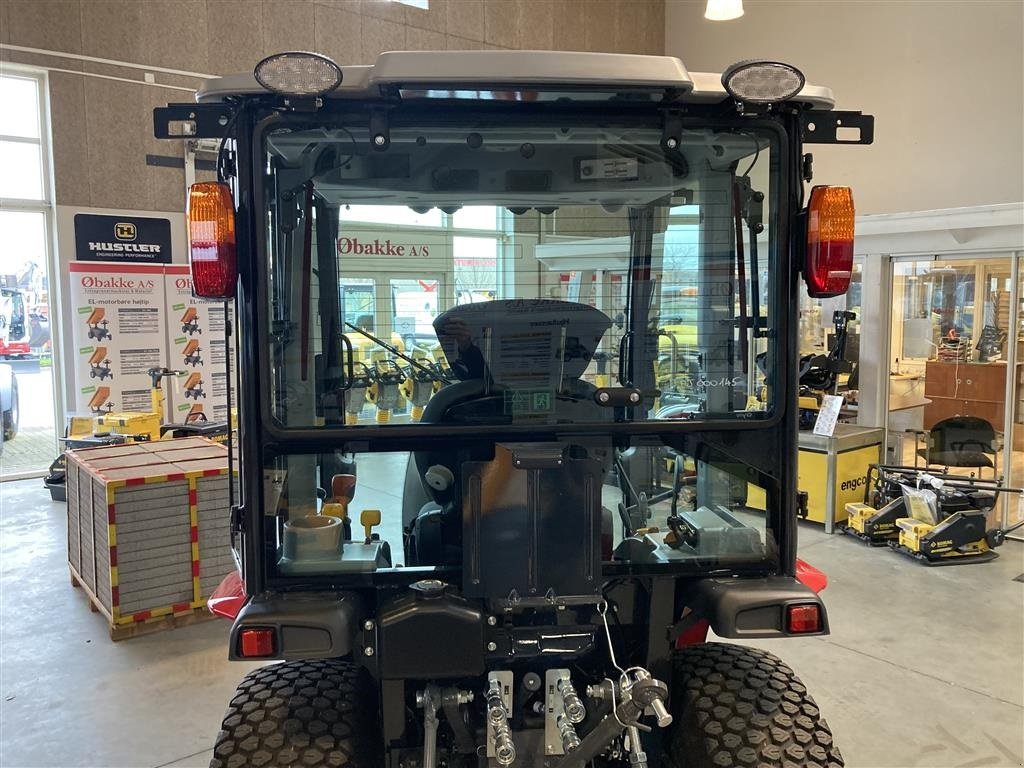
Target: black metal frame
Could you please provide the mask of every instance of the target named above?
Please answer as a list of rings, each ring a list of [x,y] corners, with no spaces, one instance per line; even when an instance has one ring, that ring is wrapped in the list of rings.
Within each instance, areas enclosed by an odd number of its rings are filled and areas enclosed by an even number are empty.
[[[421,427],[349,427],[345,431],[283,430],[272,426],[259,376],[247,373],[259,371],[267,332],[260,316],[266,308],[266,283],[258,278],[263,263],[265,242],[258,232],[261,176],[258,151],[262,129],[281,120],[282,99],[269,95],[241,99],[237,104],[173,105],[155,111],[156,135],[169,136],[167,121],[193,120],[197,137],[222,137],[227,129],[235,139],[236,164],[235,191],[239,225],[236,232],[239,254],[252,254],[240,260],[237,305],[242,328],[251,329],[241,337],[239,398],[242,403],[259,403],[259,407],[242,407],[240,425],[242,476],[240,505],[234,516],[243,539],[242,557],[248,592],[256,595],[269,587],[303,589],[330,586],[328,581],[268,579],[263,541],[262,494],[262,468],[268,458],[286,453],[318,453],[328,450],[372,451],[405,450],[474,439],[471,430],[446,428],[444,434],[429,434]],[[776,365],[776,391],[784,393],[774,414],[763,420],[736,419],[727,421],[624,424],[610,428],[586,425],[541,430],[520,427],[487,439],[556,440],[588,434],[626,434],[638,438],[649,436],[675,448],[692,452],[695,446],[708,446],[759,469],[769,497],[768,527],[779,549],[775,568],[755,567],[749,575],[775,572],[791,576],[795,571],[796,479],[795,475],[797,410],[790,366]],[[787,105],[755,120],[759,126],[776,130],[780,138],[779,210],[774,243],[785,250],[772,289],[782,306],[797,306],[800,245],[790,233],[800,229],[796,219],[802,207],[801,150],[803,143],[822,140],[806,136],[807,123],[830,116],[839,116],[825,125],[836,126],[846,113],[808,112]],[[705,126],[752,128],[754,119],[724,116],[720,104],[708,107],[625,103],[613,107],[624,115],[647,115],[660,112],[665,129],[691,122]],[[605,564],[605,577],[655,575],[700,576],[701,563],[663,567]],[[796,347],[796,319],[783,311],[774,318],[777,355],[781,361],[791,358]],[[562,110],[607,115],[610,104],[573,103],[569,107],[490,104],[488,111],[543,109],[546,116]],[[362,110],[369,116],[396,108],[395,100],[386,99],[324,104],[324,112]],[[423,570],[406,568],[404,573],[349,580],[370,585],[404,584],[423,576]],[[862,116],[862,144],[871,141],[863,127],[872,125],[871,116]],[[474,106],[455,100],[450,108],[470,112]],[[735,567],[737,575],[748,570],[743,566]],[[437,102],[422,107],[433,110]]]
[[[265,263],[265,240],[259,232],[262,177],[259,152],[263,131],[288,119],[275,109],[280,103],[277,98],[259,97],[244,100],[235,110],[219,104],[205,117],[207,105],[187,105],[201,131],[222,128],[226,113],[236,141],[237,248],[240,255],[237,305],[241,325],[240,390],[241,501],[235,517],[241,530],[243,571],[250,596],[269,590],[339,589],[332,578],[270,578],[267,565],[274,554],[265,549],[262,468],[275,455],[337,451],[400,451],[480,439],[471,428],[448,428],[433,434],[422,426],[347,427],[343,430],[285,430],[272,425],[265,377],[249,373],[264,370],[268,323],[261,318],[268,306],[266,281],[259,277]],[[562,427],[545,429],[517,427],[482,442],[556,440],[588,434],[650,436],[678,449],[692,452],[697,444],[708,446],[757,468],[768,493],[768,528],[779,550],[777,563],[729,568],[738,575],[795,574],[797,400],[790,365],[776,365],[776,391],[782,393],[773,415],[761,420],[740,419],[711,422],[676,422]],[[782,110],[777,116],[757,119],[723,119],[720,108],[687,108],[685,118],[678,118],[678,105],[667,107],[649,104],[614,106],[625,115],[650,117],[660,111],[664,119],[704,126],[774,129],[779,137],[779,188],[775,246],[782,249],[771,289],[781,308],[797,305],[798,266],[790,232],[803,201],[799,170],[802,124],[799,110]],[[667,566],[605,564],[604,577],[670,576],[676,578],[696,578],[708,574],[709,564],[697,562]],[[407,568],[403,572],[344,579],[345,588],[403,586],[438,570]],[[774,319],[778,360],[791,359],[796,348],[796,319],[782,310]],[[564,106],[544,104],[545,116],[563,111],[608,115],[610,104]],[[327,103],[324,112],[395,107],[393,103]],[[492,111],[529,109],[520,103],[512,107],[500,104],[487,106]],[[168,108],[163,118],[180,120],[183,110]],[[472,105],[453,101],[451,108],[471,113]],[[435,104],[422,107],[433,112]]]
[[[874,125],[874,116],[865,115],[859,111],[825,111],[809,110],[801,113],[801,126],[804,144],[851,144],[868,145],[873,143]],[[859,132],[859,139],[842,139],[838,136],[840,128],[856,128]]]

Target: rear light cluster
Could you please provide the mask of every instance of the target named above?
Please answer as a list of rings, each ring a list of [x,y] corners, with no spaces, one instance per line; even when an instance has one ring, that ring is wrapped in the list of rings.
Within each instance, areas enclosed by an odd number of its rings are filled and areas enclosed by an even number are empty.
[[[786,632],[790,634],[804,634],[821,632],[822,628],[820,606],[814,603],[789,605],[786,609]]]
[[[274,656],[276,652],[276,634],[274,628],[246,628],[238,632],[238,647],[239,655],[244,658],[265,658]]]
[[[227,184],[219,182],[200,182],[190,186],[187,215],[191,270],[194,295],[204,298],[227,299],[233,298],[238,274],[235,237],[235,212],[230,189]]]
[[[848,290],[853,270],[855,214],[852,191],[849,187],[816,186],[812,189],[807,210],[807,240],[804,270],[809,295],[813,298],[827,298],[843,294]]]

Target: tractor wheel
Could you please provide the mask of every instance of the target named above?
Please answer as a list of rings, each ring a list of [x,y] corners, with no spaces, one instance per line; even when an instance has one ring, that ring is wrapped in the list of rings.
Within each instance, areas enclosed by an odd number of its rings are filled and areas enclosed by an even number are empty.
[[[18,434],[19,418],[19,404],[17,380],[12,377],[11,386],[11,398],[10,407],[2,413],[2,428],[4,441],[12,440]]]
[[[759,649],[721,643],[708,643],[676,652],[672,704],[675,720],[669,730],[666,749],[676,768],[840,768],[845,765],[841,754],[833,744],[831,732],[814,701],[789,666],[772,654]]]
[[[248,768],[256,766],[344,766],[348,768],[379,768],[383,765],[382,742],[377,721],[376,696],[364,670],[352,663],[336,660],[312,660],[279,663],[253,670],[243,680],[229,706],[216,741],[210,768]]]

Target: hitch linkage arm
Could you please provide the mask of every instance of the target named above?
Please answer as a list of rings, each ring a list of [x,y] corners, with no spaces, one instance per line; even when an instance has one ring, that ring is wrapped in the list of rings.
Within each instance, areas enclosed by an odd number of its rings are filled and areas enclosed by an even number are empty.
[[[649,706],[654,710],[658,726],[665,727],[673,721],[664,704],[667,698],[667,685],[645,673],[624,691],[621,687],[613,692],[613,682],[606,680],[601,685],[588,688],[587,693],[593,698],[613,698],[617,705],[613,711],[606,714],[582,740],[576,749],[568,753],[555,764],[553,768],[581,768],[605,751],[612,741],[627,729],[631,734],[631,752],[642,755],[637,734],[638,730],[651,730],[639,723],[639,719]]]

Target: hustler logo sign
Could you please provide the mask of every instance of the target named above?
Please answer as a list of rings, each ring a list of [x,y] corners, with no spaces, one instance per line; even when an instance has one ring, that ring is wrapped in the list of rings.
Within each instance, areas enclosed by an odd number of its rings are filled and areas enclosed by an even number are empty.
[[[88,214],[76,214],[74,219],[76,242],[76,258],[80,261],[105,261],[166,264],[172,262],[170,227],[169,219],[111,216]]]

